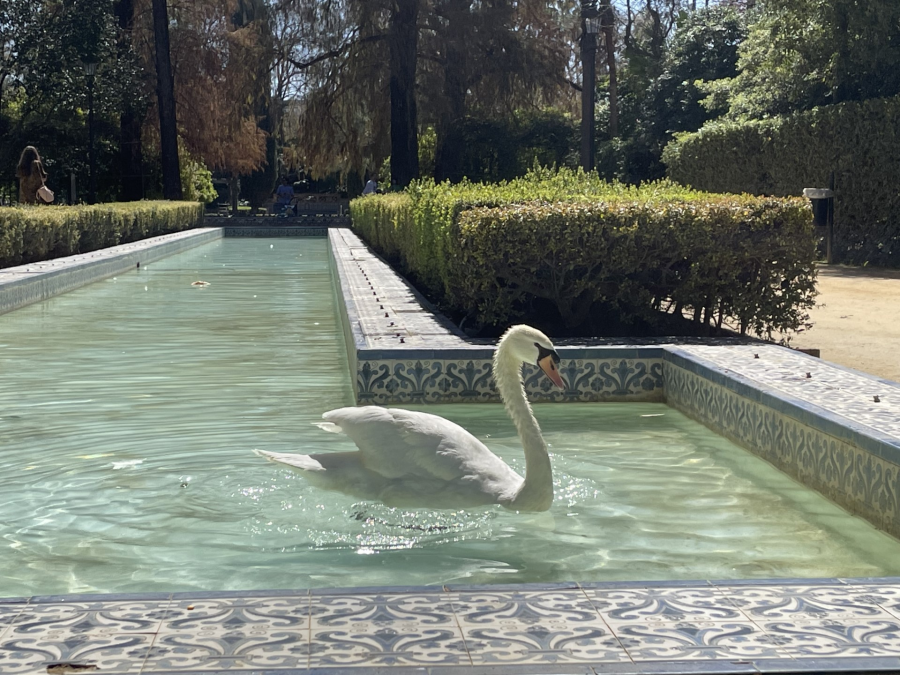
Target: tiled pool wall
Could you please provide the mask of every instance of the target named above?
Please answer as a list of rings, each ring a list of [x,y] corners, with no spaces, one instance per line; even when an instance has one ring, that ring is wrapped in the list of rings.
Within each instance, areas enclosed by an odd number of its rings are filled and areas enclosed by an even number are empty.
[[[91,283],[134,269],[141,264],[146,264],[220,238],[224,235],[222,228],[198,228],[165,235],[82,254],[40,262],[0,269],[0,314],[70,291]]]
[[[525,387],[534,402],[663,401],[765,459],[809,487],[893,535],[900,536],[900,386],[777,345],[751,340],[661,339],[628,344],[597,340],[588,344],[560,343],[561,371],[567,387],[559,391],[533,366],[525,366]],[[499,401],[491,375],[492,344],[478,344],[431,310],[427,303],[349,230],[336,229],[329,232],[335,281],[340,288],[339,297],[357,401],[364,404],[404,404]]]
[[[851,407],[834,405],[829,409],[819,405],[744,381],[739,376],[698,362],[674,349],[667,351],[664,372],[665,394],[667,403],[722,435],[762,457],[803,484],[818,491],[847,510],[864,518],[880,529],[900,538],[900,502],[897,497],[900,486],[900,445],[896,436],[858,422]],[[900,396],[896,386],[875,380],[873,389],[883,392],[889,391],[894,403]],[[833,375],[842,375],[837,368]]]

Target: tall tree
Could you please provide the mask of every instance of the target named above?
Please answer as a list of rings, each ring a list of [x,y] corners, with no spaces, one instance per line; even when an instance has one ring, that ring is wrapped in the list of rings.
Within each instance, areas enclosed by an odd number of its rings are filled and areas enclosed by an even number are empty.
[[[154,35],[155,59],[157,79],[157,94],[160,131],[160,145],[163,180],[163,194],[166,199],[180,200],[182,196],[178,147],[178,136],[174,82],[170,56],[169,25],[168,13],[166,0],[152,0],[152,11]]]
[[[609,135],[613,138],[618,137],[619,129],[618,79],[616,53],[616,19],[615,12],[609,0],[604,0],[600,8],[601,25],[603,34],[609,85]]]
[[[143,169],[142,126],[145,109],[134,97],[128,97],[125,101],[119,117],[120,125],[120,153],[121,197],[124,201],[134,201],[142,199],[144,195],[143,182]],[[116,7],[119,31],[119,59],[128,58],[132,52],[134,21],[134,0],[118,0]]]
[[[755,10],[747,38],[740,46],[737,76],[711,92],[717,99],[726,98],[730,106],[728,116],[735,119],[767,117],[834,103],[900,94],[900,4],[895,0],[868,0],[863,3],[856,0],[767,0]]]
[[[415,87],[418,39],[418,0],[394,0],[391,4],[390,30],[389,35],[391,122],[391,179],[393,184],[402,187],[407,186],[412,179],[417,178],[419,173],[416,93]]]

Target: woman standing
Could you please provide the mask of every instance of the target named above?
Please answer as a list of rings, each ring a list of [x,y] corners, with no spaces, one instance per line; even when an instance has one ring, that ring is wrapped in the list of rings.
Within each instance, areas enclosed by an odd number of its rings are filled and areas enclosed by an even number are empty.
[[[27,146],[22,153],[17,168],[17,174],[19,178],[19,203],[24,204],[34,204],[38,202],[37,191],[43,186],[47,176],[37,149],[33,146]]]

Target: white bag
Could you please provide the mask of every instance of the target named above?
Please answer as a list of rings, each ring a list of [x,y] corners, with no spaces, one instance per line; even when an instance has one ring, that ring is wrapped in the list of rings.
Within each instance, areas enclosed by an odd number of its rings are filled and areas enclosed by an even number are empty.
[[[42,185],[37,191],[37,195],[43,202],[48,203],[53,203],[55,195],[46,185]]]

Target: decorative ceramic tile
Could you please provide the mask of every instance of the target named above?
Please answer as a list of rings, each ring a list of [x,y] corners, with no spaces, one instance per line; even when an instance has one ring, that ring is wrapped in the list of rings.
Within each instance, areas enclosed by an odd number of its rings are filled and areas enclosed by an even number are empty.
[[[590,601],[580,589],[567,590],[535,591],[504,591],[460,592],[450,594],[453,610],[460,625],[483,626],[503,625],[510,626],[546,625],[550,622],[561,622],[572,624],[596,622],[602,624],[599,614]]]
[[[431,593],[336,595],[312,596],[310,610],[313,629],[336,628],[345,627],[353,623],[365,622],[377,625],[391,625],[397,622],[413,622],[426,626],[455,626],[456,622],[453,613],[453,609],[446,595],[437,592]]]
[[[628,655],[607,626],[597,618],[590,622],[567,622],[563,620],[542,620],[534,624],[519,623],[515,625],[484,625],[462,624],[462,630],[473,664],[477,665],[524,664],[547,664],[581,662],[630,662]]]
[[[666,394],[669,404],[697,419],[727,437],[750,449],[807,485],[822,492],[836,502],[871,521],[874,526],[900,536],[900,486],[898,482],[900,467],[868,452],[811,427],[670,363],[665,363]]]
[[[828,410],[900,438],[900,385],[835,366],[826,361],[814,359],[796,351],[772,345],[680,345],[679,350],[754,381],[765,387],[774,389],[817,406],[827,402]]]
[[[838,586],[748,586],[730,587],[720,586],[729,601],[752,620],[756,621],[830,619],[857,619],[863,621],[894,618],[880,603],[900,600],[900,595],[869,592],[856,587]]]
[[[138,673],[143,665],[154,636],[148,634],[116,635],[76,634],[68,633],[58,637],[47,634],[9,637],[0,640],[0,672],[7,675],[47,673],[47,667],[54,664],[67,663],[85,667],[79,672],[120,673]]]
[[[308,664],[309,629],[270,629],[265,626],[248,626],[244,628],[223,631],[216,627],[210,627],[188,632],[161,633],[156,637],[148,654],[144,672],[193,670],[202,671],[223,671],[253,668],[278,669],[306,668]]]
[[[268,227],[261,225],[257,226],[237,227],[230,227],[226,226],[224,229],[224,236],[229,237],[295,237],[300,236],[319,237],[323,237],[327,235],[327,227],[321,226],[311,226],[313,223],[296,226],[272,226]]]
[[[222,633],[254,629],[267,631],[285,629],[294,631],[307,629],[309,625],[309,598],[305,595],[299,596],[198,599],[173,600],[159,628],[160,633],[211,631]]]
[[[11,622],[11,626],[4,635],[7,640],[28,637],[52,639],[81,635],[101,636],[143,633],[153,634],[157,631],[166,613],[169,600],[139,601],[109,601],[96,600],[83,602],[38,603],[27,605]]]
[[[466,360],[360,360],[357,373],[357,395],[359,403],[477,402],[500,401],[493,381],[490,359]],[[571,360],[562,361],[560,372],[567,386],[564,390],[557,389],[536,366],[526,364],[522,370],[527,394],[531,400],[545,402],[579,402],[609,400],[633,400],[650,401],[661,400],[663,395],[663,367],[661,359],[613,359]]]
[[[0,604],[0,639],[3,639],[5,633],[10,629],[12,624],[15,619],[23,610],[27,606],[24,604]]]
[[[900,655],[900,621],[893,619],[858,622],[850,620],[830,619],[818,620],[795,620],[764,622],[758,623],[772,640],[777,642],[781,648],[796,659],[807,657],[845,657]]]
[[[885,610],[895,618],[900,619],[900,585],[876,584],[872,585],[856,585],[852,586],[853,590],[860,594],[857,597],[858,600],[866,600],[876,604],[880,607]]]
[[[712,587],[684,588],[584,589],[592,604],[611,626],[620,623],[652,623],[668,624],[680,621],[727,622],[744,621],[748,618],[719,591]]]
[[[787,654],[759,627],[750,621],[714,622],[693,621],[671,623],[624,623],[612,625],[612,630],[634,662],[652,660],[738,659],[783,657]]]
[[[471,664],[459,627],[453,623],[439,625],[425,624],[413,620],[388,622],[352,621],[347,620],[336,627],[316,626],[311,630],[310,649],[310,667],[361,666],[461,665]]]

